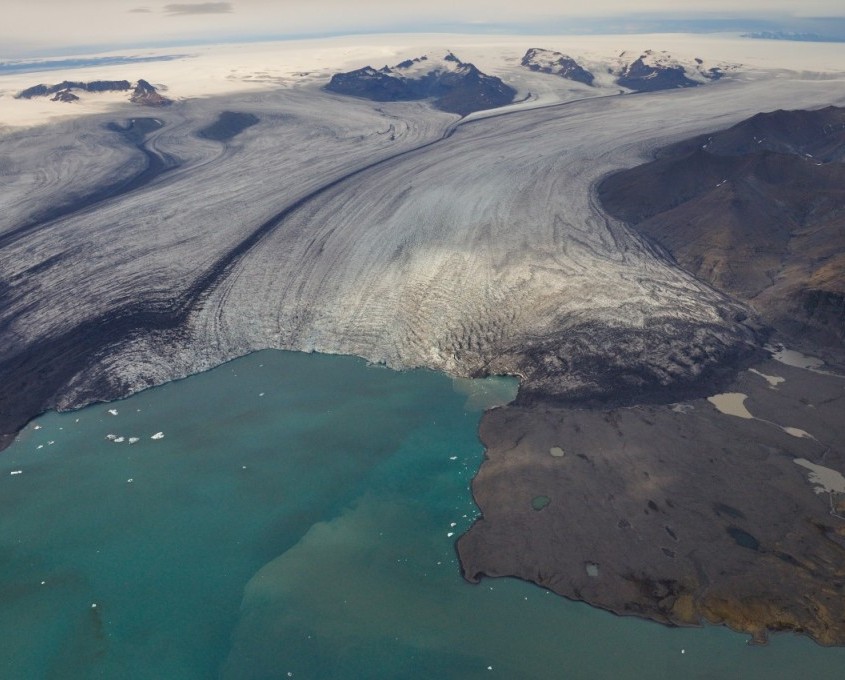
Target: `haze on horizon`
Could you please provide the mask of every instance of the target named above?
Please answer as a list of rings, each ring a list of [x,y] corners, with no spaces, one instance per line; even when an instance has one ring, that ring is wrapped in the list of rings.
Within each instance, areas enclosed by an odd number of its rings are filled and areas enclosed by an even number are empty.
[[[151,2],[144,0],[12,0],[7,5],[0,28],[0,58],[42,54],[71,53],[73,49],[89,51],[181,43],[303,37],[358,33],[413,32],[450,32],[529,33],[548,32],[625,33],[679,31],[782,30],[813,30],[845,37],[845,5],[839,0],[745,0],[739,7],[735,0],[702,0],[679,9],[678,0],[601,0],[569,7],[553,0],[536,0],[531,4],[502,0],[466,0],[460,4],[449,0],[430,0],[412,5],[400,0],[361,0],[353,5],[347,0],[235,0],[219,2]]]

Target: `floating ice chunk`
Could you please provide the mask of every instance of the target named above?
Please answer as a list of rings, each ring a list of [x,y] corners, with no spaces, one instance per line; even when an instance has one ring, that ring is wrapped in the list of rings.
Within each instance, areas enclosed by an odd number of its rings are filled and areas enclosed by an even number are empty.
[[[10,472],[10,475],[18,475],[22,474],[23,471],[21,470],[15,470]]]
[[[454,534],[454,532],[448,532],[447,535],[447,537],[452,537]]]
[[[266,393],[262,392],[257,396],[262,397],[266,395],[264,394]]]
[[[152,438],[150,439],[156,440],[163,439],[164,437],[164,433],[162,432],[158,432],[150,437]]]
[[[33,426],[34,431],[35,430],[39,430],[42,429],[42,426],[37,424]]]
[[[107,434],[106,437],[107,441],[108,440],[114,441],[116,438],[117,440],[117,435],[113,434]]]
[[[114,416],[117,416],[118,414],[118,410],[116,409],[110,409],[109,408],[108,413]]]
[[[125,437],[121,436],[117,437],[113,440],[116,443],[121,443],[125,441]]]
[[[97,604],[96,603],[92,603],[91,607],[92,609],[97,608]]]
[[[41,583],[41,585],[45,585],[46,583],[46,581],[42,580]]]
[[[54,440],[50,440],[47,442],[48,446],[56,444]]]
[[[130,444],[134,444],[138,442],[141,439],[137,437],[129,437],[128,439],[128,443]]]
[[[43,448],[43,444],[39,444],[37,447],[37,449],[41,449]]]
[[[132,483],[134,482],[134,478],[129,478],[128,480],[127,478],[127,483]]]
[[[454,527],[456,526],[456,522],[451,522],[450,525],[450,527]]]
[[[452,461],[457,460],[457,456],[452,456],[448,459]]]

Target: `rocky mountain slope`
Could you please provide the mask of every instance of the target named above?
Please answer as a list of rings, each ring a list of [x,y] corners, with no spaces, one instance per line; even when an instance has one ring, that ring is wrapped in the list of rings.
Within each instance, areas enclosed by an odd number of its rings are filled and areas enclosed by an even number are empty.
[[[328,91],[379,101],[406,101],[432,99],[435,107],[443,111],[465,115],[474,111],[493,108],[511,103],[517,91],[496,77],[485,74],[472,64],[461,61],[449,51],[441,60],[425,56],[406,60],[392,67],[385,66],[378,70],[369,66],[349,72],[334,74],[326,87]]]
[[[599,187],[600,199],[611,214],[628,222],[670,251],[682,266],[713,285],[750,302],[771,324],[788,333],[808,335],[816,342],[838,344],[845,343],[845,162],[845,109],[830,107],[815,111],[777,111],[757,115],[728,129],[667,148],[656,161],[609,176]]]
[[[632,59],[630,54],[625,52],[609,62],[576,61],[573,57],[554,51],[531,47],[521,59],[521,65],[533,71],[555,75],[588,85],[593,85],[599,72],[605,71],[612,76],[614,85],[636,92],[647,92],[696,86],[719,79],[736,66],[724,64],[709,66],[700,57],[687,61],[677,59],[667,52],[647,50]]]
[[[531,48],[526,52],[521,61],[521,65],[531,70],[555,75],[591,86],[596,78],[593,74],[581,66],[573,58],[559,52],[537,48]]]

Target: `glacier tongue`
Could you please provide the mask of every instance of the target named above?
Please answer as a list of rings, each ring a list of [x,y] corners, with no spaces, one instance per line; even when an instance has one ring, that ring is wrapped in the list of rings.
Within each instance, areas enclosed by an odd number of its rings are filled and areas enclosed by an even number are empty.
[[[2,250],[1,319],[7,328],[0,361],[10,379],[3,400],[41,388],[27,408],[67,407],[132,391],[201,370],[256,349],[269,347],[354,354],[395,367],[426,366],[459,375],[514,373],[524,376],[523,398],[573,399],[687,384],[748,349],[755,341],[753,329],[741,322],[746,310],[683,272],[648,243],[602,213],[593,194],[596,182],[607,173],[642,160],[657,146],[742,119],[764,107],[826,104],[830,90],[820,82],[780,79],[778,89],[763,81],[632,97],[601,98],[477,120],[449,130],[454,119],[420,104],[381,104],[333,97],[311,88],[256,95],[250,101],[203,99],[161,112],[165,127],[153,133],[153,149],[180,160],[180,165],[141,188],[42,226]],[[47,206],[34,205],[31,192],[10,187],[5,230],[73,192],[74,182],[107,159],[127,174],[127,151],[93,118],[68,125],[66,133],[114,149],[113,156],[61,157],[62,134],[45,130],[2,140],[7,149],[18,143],[20,165],[47,154],[56,177],[37,194]],[[262,120],[226,145],[194,135],[222,110],[249,112]]]

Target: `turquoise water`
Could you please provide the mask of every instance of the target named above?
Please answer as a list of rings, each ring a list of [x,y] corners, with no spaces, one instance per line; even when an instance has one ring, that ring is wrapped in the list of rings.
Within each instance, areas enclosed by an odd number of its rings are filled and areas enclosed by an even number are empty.
[[[0,459],[0,678],[68,678],[610,678],[842,678],[845,649],[824,649],[796,636],[776,636],[767,648],[748,647],[745,637],[720,628],[670,629],[638,620],[619,618],[514,580],[486,580],[476,587],[461,580],[452,544],[477,513],[467,487],[484,454],[475,434],[481,407],[508,400],[513,381],[456,382],[432,372],[397,373],[350,358],[265,351],[188,379],[151,390],[120,402],[39,418]]]

